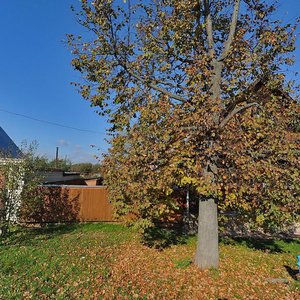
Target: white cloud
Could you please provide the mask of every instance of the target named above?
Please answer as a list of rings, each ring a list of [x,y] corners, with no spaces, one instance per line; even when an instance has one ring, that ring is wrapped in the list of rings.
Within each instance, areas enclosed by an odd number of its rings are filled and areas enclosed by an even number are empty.
[[[73,149],[68,156],[68,157],[71,161],[75,163],[86,162],[97,163],[98,161],[99,160],[95,159],[95,153],[91,153],[87,151],[80,145],[75,145]]]
[[[60,139],[58,142],[58,145],[64,147],[68,147],[70,145],[69,141],[68,141],[64,139]]]

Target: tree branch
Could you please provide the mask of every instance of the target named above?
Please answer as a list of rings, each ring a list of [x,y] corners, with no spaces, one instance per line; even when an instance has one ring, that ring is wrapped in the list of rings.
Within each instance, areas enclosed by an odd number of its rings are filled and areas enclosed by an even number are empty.
[[[153,89],[166,95],[175,100],[177,100],[181,102],[187,102],[187,99],[181,96],[175,94],[157,85],[153,82],[149,82],[145,79],[138,75],[136,73],[129,69],[126,62],[127,58],[125,58],[125,62],[122,62],[119,56],[118,50],[116,44],[116,39],[115,39],[113,30],[111,28],[111,35],[110,39],[113,46],[113,55],[117,61],[120,67],[121,67],[130,75],[145,85]]]
[[[183,97],[170,92],[167,90],[161,87],[152,82],[148,82],[140,76],[136,74],[127,67],[122,64],[121,65],[125,70],[126,72],[139,81],[149,87],[170,97],[171,98],[177,100],[181,102],[186,102],[187,100],[187,99]]]
[[[160,84],[168,86],[172,88],[180,89],[185,90],[190,90],[185,86],[180,85],[182,84],[174,84],[170,82],[166,82],[161,80],[155,79],[154,78],[154,82],[157,84]]]
[[[221,61],[225,59],[228,56],[229,52],[231,46],[235,35],[238,17],[240,6],[240,0],[235,0],[234,8],[231,21],[229,34],[227,39],[224,45],[224,48],[220,57],[218,60]]]
[[[206,28],[207,37],[208,45],[208,52],[211,57],[214,57],[215,53],[214,44],[213,31],[211,15],[210,10],[210,5],[209,0],[204,0],[204,12]]]
[[[221,123],[220,121],[219,128],[222,129],[227,125],[227,124],[236,114],[240,113],[253,106],[258,106],[258,103],[254,102],[252,103],[248,103],[242,106],[236,107],[230,112],[228,114],[222,121]]]

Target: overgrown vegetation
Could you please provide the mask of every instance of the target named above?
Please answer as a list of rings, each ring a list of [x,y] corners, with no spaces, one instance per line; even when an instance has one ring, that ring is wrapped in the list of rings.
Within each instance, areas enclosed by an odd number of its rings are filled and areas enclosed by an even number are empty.
[[[83,224],[81,225],[65,225],[42,228],[16,228],[7,238],[0,241],[0,294],[2,299],[110,299],[274,299],[297,299],[299,295],[299,283],[295,280],[296,258],[300,245],[299,241],[271,241],[228,240],[221,242],[220,270],[201,271],[191,264],[196,244],[196,238],[190,237],[183,243],[161,250],[145,247],[140,243],[137,233],[121,225],[113,224]],[[288,280],[288,284],[268,282],[273,278],[284,278]]]
[[[48,157],[39,156],[38,158],[38,162],[40,169],[45,171],[56,170],[78,172],[84,175],[94,174],[99,173],[99,168],[100,168],[99,164],[95,164],[87,162],[85,163],[74,163],[71,161],[67,159],[63,159],[53,160],[46,158]]]
[[[21,222],[21,221],[30,219],[31,215],[39,211],[44,200],[44,194],[43,190],[38,188],[42,181],[42,172],[45,166],[43,158],[36,155],[37,144],[34,142],[30,144],[23,143],[22,154],[18,159],[13,159],[8,155],[3,157],[0,167],[1,180],[0,191],[0,236],[8,234],[11,225]]]
[[[72,171],[79,172],[82,174],[88,175],[93,174],[99,174],[100,170],[100,166],[99,164],[85,163],[75,163],[77,164],[72,164],[70,170]]]

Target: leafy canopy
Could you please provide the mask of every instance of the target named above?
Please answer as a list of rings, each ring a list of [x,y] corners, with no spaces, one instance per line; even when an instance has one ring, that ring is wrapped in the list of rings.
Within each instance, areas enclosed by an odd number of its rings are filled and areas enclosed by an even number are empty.
[[[268,229],[293,220],[299,207],[299,158],[299,103],[291,99],[283,70],[294,62],[292,54],[295,48],[295,25],[287,24],[275,19],[276,4],[260,0],[202,0],[178,1],[167,0],[137,1],[82,1],[80,10],[77,14],[79,21],[89,32],[86,37],[68,35],[68,40],[74,56],[72,66],[83,74],[84,82],[76,84],[84,98],[100,109],[100,113],[107,114],[112,124],[112,146],[104,162],[106,177],[111,197],[117,204],[118,212],[139,219],[144,226],[150,226],[154,220],[160,219],[179,207],[180,202],[174,195],[175,187],[193,187],[199,197],[212,197],[218,201],[219,208],[223,210],[238,210],[244,218]]]

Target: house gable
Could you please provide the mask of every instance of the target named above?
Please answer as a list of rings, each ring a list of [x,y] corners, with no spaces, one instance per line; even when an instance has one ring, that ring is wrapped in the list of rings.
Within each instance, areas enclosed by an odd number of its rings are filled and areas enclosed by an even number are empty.
[[[21,158],[21,152],[20,150],[13,141],[2,128],[0,125],[0,157],[3,158]]]

